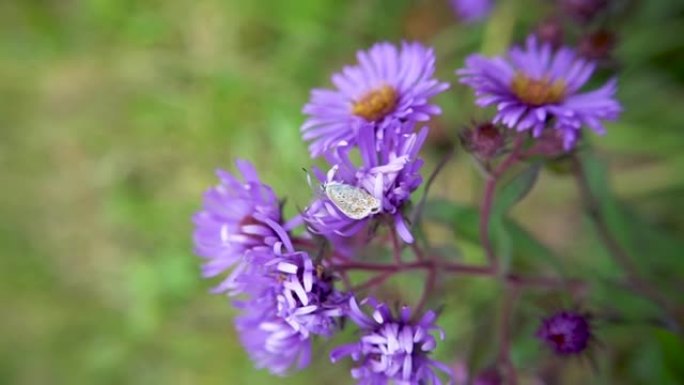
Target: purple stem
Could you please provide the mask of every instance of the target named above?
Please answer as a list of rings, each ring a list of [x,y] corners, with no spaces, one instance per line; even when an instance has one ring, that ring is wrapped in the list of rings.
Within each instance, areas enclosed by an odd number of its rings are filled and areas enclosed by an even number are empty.
[[[420,299],[418,303],[415,308],[414,317],[420,317],[430,295],[435,288],[436,282],[436,272],[435,268],[428,269],[428,276],[426,277],[424,289]]]
[[[381,283],[391,275],[403,272],[425,269],[432,270],[436,273],[440,271],[477,277],[496,277],[496,272],[489,266],[481,266],[439,261],[429,259],[425,259],[399,265],[395,264],[378,263],[357,261],[344,262],[333,265],[332,268],[340,272],[344,272],[354,270],[384,273],[386,274],[381,274],[362,285],[365,288],[372,286],[367,284],[373,280],[378,279]],[[543,289],[568,288],[582,289],[586,286],[582,281],[576,280],[565,280],[554,277],[538,276],[522,276],[518,274],[508,273],[503,276],[503,279],[513,287],[534,287]],[[382,279],[378,278],[382,275]]]
[[[512,319],[513,309],[518,297],[518,289],[515,287],[510,287],[503,299],[500,329],[500,341],[498,359],[499,368],[504,369],[504,374],[505,383],[509,385],[517,385],[517,375],[515,367],[512,362],[510,356],[510,352],[511,334],[510,330]]]
[[[392,243],[393,257],[395,263],[399,265],[403,264],[401,257],[401,245],[398,238],[396,231],[393,225],[388,222],[388,227]]]

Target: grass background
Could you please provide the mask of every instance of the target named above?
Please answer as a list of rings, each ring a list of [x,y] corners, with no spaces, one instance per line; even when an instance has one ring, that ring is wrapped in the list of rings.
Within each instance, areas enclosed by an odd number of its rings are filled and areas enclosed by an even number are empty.
[[[334,367],[321,358],[312,369],[282,380],[253,369],[235,336],[227,300],[206,293],[213,283],[199,279],[199,259],[192,255],[190,216],[199,208],[201,192],[215,183],[214,168],[232,169],[235,157],[250,159],[279,194],[302,207],[311,196],[300,169],[311,164],[297,128],[303,120],[300,110],[312,87],[328,86],[331,73],[354,60],[354,53],[378,40],[419,39],[436,47],[439,77],[455,83],[454,69],[460,67],[466,54],[476,51],[499,52],[512,40],[520,40],[538,18],[550,8],[550,2],[501,0],[493,19],[486,25],[460,25],[444,0],[263,0],[255,1],[12,0],[0,2],[0,306],[0,384],[251,384],[275,381],[285,384],[352,383],[344,367]],[[625,2],[626,16],[612,21],[619,31],[620,99],[626,108],[622,120],[609,126],[608,136],[590,138],[611,169],[607,182],[643,226],[637,232],[655,235],[634,252],[646,275],[655,280],[663,270],[669,296],[677,298],[682,286],[681,245],[684,240],[684,113],[684,4],[675,0]],[[559,373],[559,383],[683,384],[681,339],[667,332],[637,324],[605,327],[597,354],[598,371],[580,360],[558,366],[529,336],[540,308],[551,299],[532,297],[531,304],[522,307],[514,357],[523,370],[543,366]],[[605,279],[618,275],[582,218],[571,180],[546,171],[532,193],[512,214],[546,244],[568,256],[565,261],[573,273]],[[497,301],[497,289],[483,282],[455,283],[442,324],[450,335],[441,352],[446,359],[465,359],[492,331],[482,315]],[[455,84],[450,92],[437,99],[446,113],[434,123],[435,143],[454,139],[460,126],[485,114],[473,110],[471,92]],[[466,202],[476,202],[479,179],[466,155],[460,154],[439,180],[434,195]],[[648,305],[611,290],[608,284],[589,307],[597,308],[612,303],[637,318]],[[437,152],[426,148],[427,170],[438,160]],[[466,254],[479,256],[475,246],[463,245]]]

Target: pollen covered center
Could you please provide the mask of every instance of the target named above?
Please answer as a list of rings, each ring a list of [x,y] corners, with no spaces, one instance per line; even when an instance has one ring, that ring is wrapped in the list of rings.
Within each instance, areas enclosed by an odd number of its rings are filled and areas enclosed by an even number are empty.
[[[352,109],[352,113],[369,121],[376,121],[381,119],[389,113],[393,111],[396,106],[398,99],[397,91],[392,86],[384,85],[370,91],[353,103]]]
[[[533,79],[519,72],[514,77],[511,85],[513,93],[523,102],[532,106],[538,106],[559,103],[564,99],[566,90],[566,83],[561,79],[556,80],[552,82],[546,77],[539,79]]]

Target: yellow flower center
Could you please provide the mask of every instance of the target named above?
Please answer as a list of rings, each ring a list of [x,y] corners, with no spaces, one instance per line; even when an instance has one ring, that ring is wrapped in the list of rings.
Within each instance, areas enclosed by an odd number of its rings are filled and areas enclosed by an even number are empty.
[[[392,87],[387,85],[382,86],[370,91],[361,97],[360,99],[353,103],[352,109],[352,113],[369,121],[376,121],[381,119],[389,113],[393,111],[396,106],[398,99],[397,91]]]
[[[519,72],[513,78],[511,86],[514,94],[523,102],[532,106],[539,106],[549,104],[553,104],[561,102],[565,98],[566,85],[562,78],[552,82],[546,77],[538,80],[530,78]]]

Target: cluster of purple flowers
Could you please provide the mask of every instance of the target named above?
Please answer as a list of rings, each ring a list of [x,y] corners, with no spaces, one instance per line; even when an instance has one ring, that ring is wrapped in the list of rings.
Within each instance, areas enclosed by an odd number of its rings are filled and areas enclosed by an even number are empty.
[[[423,163],[418,154],[427,135],[427,129],[418,129],[416,125],[441,112],[440,108],[429,102],[431,97],[447,89],[449,85],[434,78],[435,58],[433,50],[418,43],[403,43],[399,48],[388,43],[378,43],[369,49],[358,53],[358,65],[345,67],[342,72],[331,76],[336,90],[318,89],[312,91],[310,101],[302,111],[309,116],[301,128],[305,140],[311,141],[310,152],[313,157],[323,156],[334,171],[326,174],[317,171],[317,177],[322,184],[340,183],[362,189],[381,203],[379,212],[361,219],[348,217],[328,196],[322,196],[311,204],[303,216],[313,232],[329,236],[351,237],[366,226],[369,221],[377,217],[392,218],[397,234],[408,244],[413,240],[402,210],[422,181],[420,170]],[[352,161],[356,151],[361,159],[360,165]]]
[[[393,313],[387,305],[370,298],[360,303],[371,308],[371,317],[364,312],[353,294],[334,287],[338,277],[328,260],[314,260],[306,251],[296,247],[298,240],[311,240],[310,236],[294,237],[291,230],[303,223],[310,232],[325,237],[337,253],[353,259],[355,237],[372,222],[391,224],[388,229],[408,244],[414,241],[404,213],[413,193],[422,183],[420,150],[427,137],[427,128],[418,126],[441,111],[430,99],[450,86],[434,78],[435,58],[433,51],[418,43],[402,43],[400,47],[381,42],[358,54],[358,65],[348,66],[331,78],[336,89],[315,89],[303,111],[308,117],[300,130],[313,158],[322,157],[328,164],[328,171],[313,170],[323,188],[301,215],[286,221],[282,217],[280,200],[269,186],[261,182],[254,168],[246,160],[236,162],[242,178],[219,170],[219,185],[206,191],[203,209],[195,215],[195,252],[206,260],[202,270],[205,277],[226,276],[213,291],[230,295],[240,312],[235,324],[242,342],[257,366],[282,375],[310,364],[313,337],[332,337],[346,317],[360,328],[360,340],[331,351],[333,362],[349,355],[356,363],[351,375],[362,385],[407,384],[441,384],[441,377],[451,377],[449,368],[429,357],[438,342],[432,332],[443,332],[435,325],[436,313],[413,314],[406,306]],[[530,131],[535,138],[548,131],[560,133],[566,151],[574,146],[584,125],[603,133],[602,121],[616,118],[621,108],[614,98],[615,80],[590,93],[578,92],[592,74],[594,65],[579,58],[567,47],[554,52],[549,45],[540,45],[530,37],[525,49],[513,48],[507,58],[488,59],[475,54],[467,59],[465,68],[457,71],[463,82],[475,90],[479,107],[498,106],[494,121],[519,131]],[[497,128],[491,123],[470,136],[469,146],[488,156],[495,156],[503,142],[489,133]],[[366,202],[372,202],[372,208],[360,206]],[[561,334],[549,325],[550,333]]]
[[[375,218],[387,218],[394,222],[392,229],[406,242],[413,241],[403,210],[411,195],[422,183],[420,150],[427,136],[427,128],[417,129],[416,125],[441,111],[428,100],[449,87],[433,78],[435,56],[431,50],[418,43],[403,43],[400,48],[385,42],[358,54],[359,65],[347,67],[331,78],[337,90],[314,90],[304,112],[310,116],[302,127],[303,138],[311,142],[311,157],[323,157],[330,165],[327,174],[315,169],[317,178],[325,186],[336,184],[370,196],[378,203],[379,209],[364,217],[351,216],[328,195],[319,194],[302,215],[287,222],[282,218],[280,203],[272,189],[261,182],[252,166],[246,161],[236,162],[243,180],[219,170],[220,184],[205,193],[204,208],[194,216],[196,253],[207,260],[202,269],[206,277],[227,275],[214,291],[238,297],[233,303],[241,312],[236,318],[236,328],[243,344],[257,366],[281,375],[310,364],[312,337],[330,337],[339,329],[341,317],[347,317],[356,323],[366,335],[356,344],[335,350],[331,357],[334,361],[345,351],[356,360],[365,357],[351,373],[363,384],[384,384],[394,380],[408,384],[441,383],[433,368],[446,370],[444,366],[428,358],[437,341],[431,336],[436,316],[430,311],[414,323],[407,308],[403,309],[397,318],[393,318],[386,305],[371,300],[374,311],[373,322],[361,313],[353,294],[335,288],[336,276],[323,261],[315,263],[306,251],[295,249],[291,230],[304,222],[311,232],[323,235],[335,248],[352,257],[349,246],[357,233]]]
[[[286,223],[282,220],[280,204],[271,188],[260,181],[255,170],[248,162],[239,160],[237,165],[243,177],[243,181],[226,171],[219,171],[220,184],[206,192],[203,209],[194,216],[196,253],[207,259],[202,272],[207,277],[229,274],[213,291],[239,297],[233,303],[241,312],[236,318],[236,328],[241,340],[257,367],[266,368],[274,374],[283,375],[295,368],[300,369],[307,366],[311,359],[312,336],[330,337],[338,330],[340,317],[346,316],[356,322],[370,334],[391,331],[400,325],[405,330],[402,335],[413,329],[410,341],[402,337],[402,361],[372,376],[372,385],[403,376],[417,379],[410,383],[424,379],[439,382],[431,367],[442,368],[441,364],[429,359],[428,354],[434,347],[435,341],[428,333],[434,329],[434,313],[430,312],[412,326],[405,309],[398,320],[390,317],[386,305],[375,303],[378,314],[385,314],[385,319],[377,319],[372,329],[367,322],[361,325],[362,319],[355,298],[334,288],[335,277],[321,264],[316,264],[306,252],[295,249],[290,233],[293,226],[301,222],[298,218]],[[393,350],[387,352],[387,359],[397,360],[400,353]],[[379,364],[368,361],[367,367],[371,372]],[[398,375],[395,370],[396,365],[404,368]]]
[[[296,219],[287,224],[282,221],[280,205],[271,188],[261,182],[252,166],[245,160],[236,162],[245,182],[224,171],[219,171],[220,184],[206,192],[203,210],[194,216],[196,253],[207,259],[203,269],[204,276],[211,277],[229,272],[228,276],[214,291],[240,297],[233,303],[243,312],[236,318],[236,327],[244,344],[257,366],[267,368],[275,374],[284,374],[293,366],[301,368],[309,364],[312,336],[330,336],[334,332],[346,302],[345,295],[335,290],[332,277],[321,266],[317,266],[306,252],[295,250],[289,231],[300,220]]]

